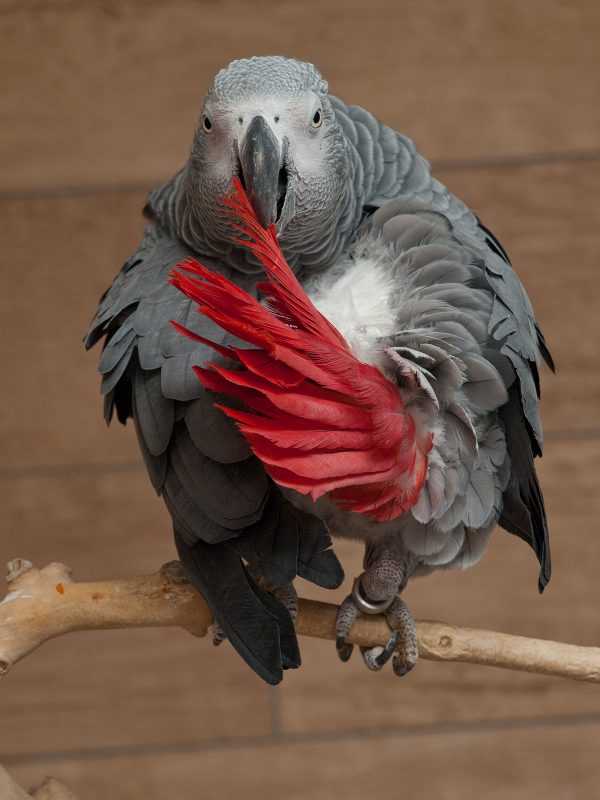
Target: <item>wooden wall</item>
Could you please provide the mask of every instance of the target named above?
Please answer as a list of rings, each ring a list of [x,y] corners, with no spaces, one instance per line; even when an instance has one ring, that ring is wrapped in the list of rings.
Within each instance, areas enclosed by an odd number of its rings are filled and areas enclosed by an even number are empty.
[[[557,362],[557,375],[543,374],[546,455],[539,466],[551,524],[555,576],[544,597],[537,596],[535,556],[518,540],[499,530],[482,564],[466,574],[440,574],[415,583],[405,594],[416,616],[586,644],[600,644],[600,420],[600,293],[598,280],[600,244],[600,5],[593,0],[454,0],[290,1],[28,0],[0,0],[0,225],[2,233],[0,312],[1,563],[20,555],[40,565],[56,559],[71,565],[82,580],[149,572],[174,556],[168,519],[141,466],[131,426],[104,428],[94,353],[86,355],[80,342],[97,299],[138,240],[143,225],[139,212],[147,189],[173,174],[187,156],[202,94],[214,72],[236,56],[278,53],[315,61],[340,97],[365,106],[412,137],[437,167],[437,176],[474,208],[505,244],[530,295]],[[48,644],[0,682],[0,760],[26,787],[51,772],[67,782],[84,799],[170,800],[175,798],[318,799],[572,799],[597,797],[600,777],[600,692],[593,686],[478,667],[424,663],[404,680],[368,672],[357,657],[343,666],[329,643],[302,640],[304,666],[271,690],[246,669],[227,644],[218,649],[178,631],[80,633]],[[360,551],[347,543],[338,548],[350,578],[360,571]]]

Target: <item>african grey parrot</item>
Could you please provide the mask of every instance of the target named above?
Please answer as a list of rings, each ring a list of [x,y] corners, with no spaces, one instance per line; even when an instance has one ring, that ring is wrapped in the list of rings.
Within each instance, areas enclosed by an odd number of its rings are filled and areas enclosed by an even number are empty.
[[[205,97],[189,160],[174,178],[150,194],[144,211],[149,221],[141,243],[102,298],[86,340],[88,347],[105,337],[100,363],[106,420],[133,418],[149,477],[172,515],[176,546],[186,574],[211,606],[218,624],[217,640],[226,636],[251,667],[269,683],[279,682],[283,670],[301,663],[292,620],[295,598],[291,583],[297,574],[331,589],[344,578],[327,532],[365,541],[364,570],[337,614],[337,651],[344,661],[352,651],[345,639],[358,613],[384,613],[392,631],[389,646],[362,650],[366,665],[377,670],[393,655],[394,672],[404,675],[417,659],[414,621],[399,595],[410,578],[441,568],[467,568],[480,558],[496,523],[530,543],[540,561],[539,591],[551,577],[546,515],[533,461],[542,450],[538,370],[541,358],[554,367],[529,301],[501,245],[465,205],[436,180],[410,140],[381,123],[367,111],[329,95],[327,84],[312,65],[279,56],[236,60],[217,74]],[[262,231],[272,223],[292,275],[265,281],[264,262],[244,227],[236,232],[222,202],[237,177]],[[292,294],[281,300],[282,280]]]

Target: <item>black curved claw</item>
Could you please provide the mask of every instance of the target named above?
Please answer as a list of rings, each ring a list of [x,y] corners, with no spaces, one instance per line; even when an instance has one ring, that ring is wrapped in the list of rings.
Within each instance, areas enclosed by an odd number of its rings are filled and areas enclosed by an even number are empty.
[[[338,636],[336,639],[336,647],[337,653],[339,657],[342,662],[347,662],[350,658],[352,654],[354,648],[353,644],[346,643],[344,637]]]
[[[377,667],[381,668],[387,663],[392,656],[397,646],[398,635],[398,631],[394,630],[387,644],[381,653],[373,659]]]
[[[226,640],[226,635],[222,629],[218,624],[214,622],[212,632],[212,642],[214,646],[219,646],[222,642]]]
[[[405,675],[412,670],[416,663],[416,661],[406,660],[402,661],[397,657],[393,659],[392,665],[393,671],[396,676],[401,677]]]

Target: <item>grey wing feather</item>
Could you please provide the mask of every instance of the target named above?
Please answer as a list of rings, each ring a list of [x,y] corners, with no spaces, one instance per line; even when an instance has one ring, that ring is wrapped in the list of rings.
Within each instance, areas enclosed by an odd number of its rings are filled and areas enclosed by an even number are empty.
[[[138,335],[137,342],[137,349],[141,368],[149,371],[159,369],[164,366],[165,360],[160,350],[159,343],[160,331],[158,330],[142,336]]]
[[[202,392],[202,387],[192,368],[196,365],[202,365],[206,358],[200,353],[188,353],[173,355],[165,359],[161,371],[161,389],[165,396],[177,401],[184,402],[196,399]]]
[[[344,575],[330,547],[331,541],[323,525],[317,531],[309,519],[301,521],[286,509],[288,504],[268,477],[233,423],[213,405],[217,398],[203,388],[191,368],[214,358],[213,350],[179,335],[170,324],[171,319],[219,343],[232,338],[194,310],[192,302],[167,283],[169,271],[191,254],[189,248],[152,222],[144,236],[140,249],[125,265],[102,299],[85,341],[88,348],[105,336],[101,365],[106,420],[110,420],[114,407],[121,422],[133,415],[142,455],[154,487],[163,497],[173,520],[178,548],[189,578],[203,593],[235,646],[253,668],[272,683],[281,679],[281,669],[299,665],[294,629],[287,611],[255,585],[239,558],[255,559],[265,572],[290,580],[298,573],[324,585],[338,586]],[[254,292],[255,276],[234,276],[246,291]],[[207,263],[223,272],[229,268]],[[252,547],[243,548],[251,536]]]
[[[463,390],[470,405],[479,410],[493,411],[505,403],[508,398],[506,388],[496,368],[484,358],[473,354],[464,354],[461,359],[466,367],[468,379],[464,386]]]
[[[254,457],[229,464],[221,464],[203,454],[195,445],[184,423],[179,422],[174,429],[169,452],[170,462],[180,482],[188,494],[206,515],[229,532],[228,538],[243,528],[255,522],[260,518],[268,493],[268,483],[264,470]]]
[[[517,316],[522,316],[522,327],[531,322],[530,347],[536,348],[537,335],[534,323],[527,317],[528,299],[516,301],[516,317],[508,316],[510,323],[500,338],[491,323],[499,300],[492,285],[484,279],[485,262],[473,245],[462,242],[455,228],[412,197],[395,199],[372,214],[357,245],[361,255],[368,254],[370,241],[377,249],[382,241],[389,246],[398,279],[396,333],[392,338],[393,361],[412,360],[412,367],[397,378],[407,391],[414,391],[415,378],[422,394],[415,393],[421,413],[428,414],[436,426],[426,483],[412,512],[415,522],[404,531],[405,543],[426,566],[466,566],[482,553],[489,532],[496,521],[528,542],[540,560],[540,589],[546,584],[551,574],[547,524],[532,457],[539,451],[531,420],[539,422],[537,373],[536,364],[514,349],[508,340],[519,327]],[[499,260],[491,250],[486,258]],[[453,544],[448,542],[448,535],[455,535]],[[426,380],[418,375],[425,368]],[[444,554],[455,560],[444,562]]]
[[[161,390],[161,378],[159,369],[149,371],[139,368],[134,371],[133,384],[133,391],[136,416],[139,425],[141,438],[150,453],[155,456],[162,454],[167,448],[171,439],[174,421],[174,405],[172,400],[164,396]]]
[[[135,339],[130,339],[127,343],[127,347],[119,359],[114,365],[111,370],[106,372],[102,375],[101,386],[101,391],[105,396],[113,392],[125,373],[129,364],[135,348]]]
[[[139,445],[146,468],[152,484],[157,492],[161,491],[166,479],[167,474],[168,458],[166,451],[164,451],[158,455],[153,455],[149,450],[147,446],[139,424],[139,419],[134,399],[132,406],[132,414],[136,430]]]
[[[259,518],[268,493],[266,476],[261,464],[253,458],[234,425],[218,410],[209,406],[206,392],[191,369],[194,364],[202,364],[215,354],[209,347],[194,343],[174,331],[169,321],[173,318],[218,342],[227,335],[199,314],[191,312],[191,301],[167,283],[169,271],[190,255],[188,247],[153,225],[154,233],[146,236],[138,253],[129,260],[103,297],[87,338],[88,347],[105,334],[106,341],[100,361],[104,372],[103,389],[112,403],[125,402],[128,406],[120,417],[126,417],[129,409],[134,415],[140,444],[153,484],[162,494],[183,528],[212,542],[229,538]],[[223,456],[217,459],[210,457],[220,452]],[[159,457],[166,453],[167,464]]]
[[[336,98],[332,98],[336,116],[357,153],[365,174],[373,176],[381,174],[379,182],[372,181],[362,203],[369,208],[379,208],[395,198],[410,198],[429,205],[431,209],[442,213],[451,225],[453,234],[461,244],[472,247],[485,280],[494,293],[494,308],[489,323],[489,333],[497,340],[503,342],[503,353],[510,359],[519,377],[522,408],[529,425],[534,451],[542,453],[542,432],[537,406],[537,390],[531,376],[542,356],[552,369],[553,362],[544,338],[536,324],[530,302],[501,244],[468,207],[432,176],[428,162],[418,153],[413,142],[407,137],[382,124],[368,112],[358,106],[347,106]],[[385,169],[378,169],[373,160],[379,160]],[[368,134],[370,141],[364,141]]]
[[[192,403],[187,406],[184,417],[189,433],[197,448],[211,459],[221,463],[231,463],[251,457],[251,451],[248,444],[233,421],[214,406],[222,397],[204,389],[202,394]],[[227,403],[232,407],[232,402],[230,398]]]
[[[105,375],[112,372],[125,357],[130,357],[132,347],[136,334],[131,325],[124,324],[118,334],[112,337],[109,344],[104,348],[98,365],[98,369],[101,374]]]
[[[199,541],[210,544],[218,543],[232,535],[232,531],[227,531],[223,526],[213,521],[195,501],[180,481],[172,464],[169,459],[164,482],[161,488],[161,494],[173,520],[174,529],[179,532],[191,547]]]

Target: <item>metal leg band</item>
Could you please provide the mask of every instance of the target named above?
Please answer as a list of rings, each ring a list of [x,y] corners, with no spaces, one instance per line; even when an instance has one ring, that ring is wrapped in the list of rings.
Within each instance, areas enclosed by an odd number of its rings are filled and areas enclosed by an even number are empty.
[[[355,578],[352,589],[352,597],[358,609],[363,613],[369,615],[376,615],[384,613],[391,605],[396,595],[392,595],[389,599],[375,603],[368,600],[361,594],[361,581],[363,573]]]

